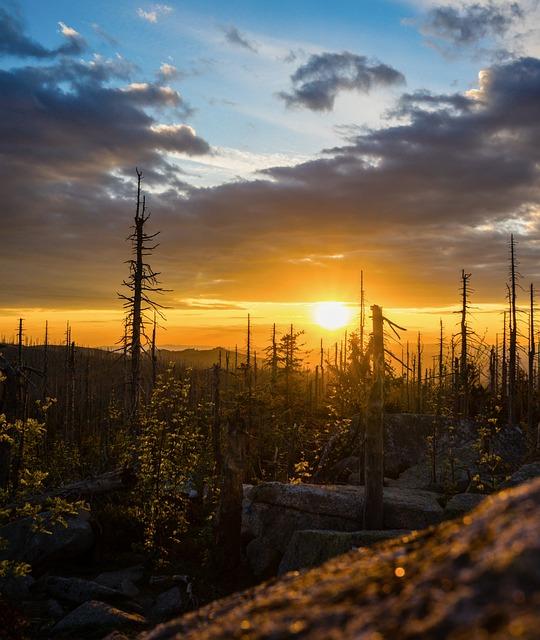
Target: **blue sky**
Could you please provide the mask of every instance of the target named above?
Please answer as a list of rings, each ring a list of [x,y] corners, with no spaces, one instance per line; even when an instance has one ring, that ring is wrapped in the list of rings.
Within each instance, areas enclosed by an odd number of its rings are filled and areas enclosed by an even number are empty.
[[[375,126],[385,122],[382,118],[403,90],[427,89],[439,93],[468,89],[476,83],[480,60],[461,56],[444,57],[427,44],[418,29],[404,21],[422,18],[422,9],[413,3],[372,0],[360,2],[269,2],[174,2],[156,4],[140,2],[82,2],[26,0],[18,3],[30,36],[49,47],[59,45],[58,25],[60,21],[79,32],[90,44],[84,58],[96,53],[105,57],[121,56],[137,66],[136,81],[152,80],[163,62],[174,66],[183,74],[168,84],[177,89],[194,110],[188,121],[212,146],[226,149],[220,161],[214,158],[211,165],[178,159],[179,164],[197,175],[191,179],[196,184],[213,184],[249,174],[252,167],[294,163],[316,155],[321,149],[340,143],[336,125]],[[290,75],[311,54],[328,51],[339,52],[344,50],[379,60],[399,70],[406,78],[406,86],[375,91],[368,95],[350,91],[338,97],[334,110],[329,113],[313,113],[300,109],[289,109],[274,94],[288,89]],[[257,52],[227,42],[224,30],[233,26],[256,48]],[[291,50],[297,53],[295,61],[283,61]]]

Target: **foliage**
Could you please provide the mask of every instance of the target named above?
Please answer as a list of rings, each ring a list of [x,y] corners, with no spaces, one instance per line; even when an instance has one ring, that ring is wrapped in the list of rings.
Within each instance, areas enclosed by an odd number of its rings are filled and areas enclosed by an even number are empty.
[[[137,488],[137,510],[144,527],[144,542],[146,549],[165,556],[176,546],[182,542],[182,537],[187,531],[189,518],[188,499],[193,492],[203,492],[210,473],[209,436],[205,427],[209,420],[211,406],[207,404],[200,404],[193,408],[190,403],[190,392],[191,384],[189,374],[178,378],[173,367],[169,367],[165,373],[159,376],[145,415],[141,418],[141,429],[133,447],[137,461],[139,480]]]

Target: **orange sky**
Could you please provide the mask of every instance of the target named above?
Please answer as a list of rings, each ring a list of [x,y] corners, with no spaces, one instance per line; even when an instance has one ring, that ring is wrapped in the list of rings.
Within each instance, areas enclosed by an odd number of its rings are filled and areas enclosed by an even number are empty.
[[[342,339],[344,330],[355,330],[358,325],[358,306],[349,301],[350,320],[345,327],[331,331],[316,324],[314,316],[314,305],[310,303],[270,303],[242,301],[229,305],[239,307],[230,309],[203,308],[166,310],[166,320],[158,333],[158,341],[161,346],[188,346],[207,347],[220,346],[234,348],[236,343],[241,349],[245,342],[245,333],[248,311],[251,315],[253,330],[253,341],[256,349],[262,351],[268,344],[272,322],[276,322],[279,332],[286,331],[291,322],[299,329],[305,329],[306,348],[315,349],[322,338],[327,346]],[[68,319],[72,328],[72,335],[78,344],[86,346],[112,346],[120,336],[122,312],[118,307],[116,310],[98,309],[42,309],[2,310],[0,317],[0,334],[8,340],[14,339],[19,315],[25,319],[25,334],[32,339],[42,340],[45,322],[49,322],[50,338],[53,343],[62,341]],[[384,310],[385,315],[408,330],[402,334],[402,342],[415,342],[419,330],[426,343],[433,342],[438,338],[439,320],[443,320],[444,330],[447,337],[459,331],[457,307],[393,308],[387,306]],[[502,323],[501,305],[491,304],[478,304],[472,311],[471,321],[479,335],[487,334],[488,340],[493,340]],[[215,300],[198,300],[197,305],[201,307],[215,305]]]

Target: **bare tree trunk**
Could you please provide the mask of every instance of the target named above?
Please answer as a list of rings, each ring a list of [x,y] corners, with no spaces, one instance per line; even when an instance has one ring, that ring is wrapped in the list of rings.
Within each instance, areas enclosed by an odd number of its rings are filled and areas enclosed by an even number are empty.
[[[466,419],[469,415],[469,399],[470,395],[469,382],[468,341],[468,335],[467,314],[469,306],[468,302],[469,284],[468,284],[471,274],[462,270],[461,278],[462,280],[462,298],[461,321],[461,349],[459,375],[460,379],[460,413]]]
[[[212,433],[212,437],[215,469],[217,477],[220,477],[222,466],[221,427],[220,388],[220,378],[221,368],[219,364],[213,364],[213,410]]]
[[[383,436],[384,382],[384,341],[382,308],[375,305],[372,308],[373,334],[373,379],[369,397],[365,435],[365,491],[363,521],[365,529],[377,530],[383,527]]]
[[[418,414],[422,413],[423,408],[422,404],[422,356],[421,335],[419,331],[417,341],[417,408],[417,412]]]
[[[516,270],[515,244],[513,234],[512,233],[510,241],[510,288],[509,292],[510,314],[509,356],[508,383],[508,423],[513,426],[516,422],[516,406],[517,396],[516,392],[517,382],[517,329],[516,296],[516,279],[517,275]]]
[[[505,311],[503,314],[503,334],[501,362],[501,395],[502,403],[505,408],[507,404],[508,386],[508,374],[507,351],[507,333],[506,329],[507,323],[506,319],[507,315]]]
[[[151,353],[152,375],[152,389],[156,386],[157,373],[157,363],[156,340],[156,332],[157,322],[156,315],[154,312],[154,317],[152,334],[151,347]]]
[[[227,427],[228,436],[223,461],[220,496],[216,519],[215,542],[217,568],[222,574],[232,570],[239,565],[241,556],[241,529],[243,490],[243,483],[245,464],[246,430],[243,420],[238,413],[229,419]]]
[[[130,352],[131,358],[131,369],[130,392],[131,410],[134,422],[138,423],[140,404],[141,380],[141,361],[142,297],[143,271],[143,246],[145,203],[145,197],[142,198],[142,213],[141,209],[141,185],[142,173],[137,170],[138,181],[134,236],[135,246],[135,258],[133,272],[133,293],[131,327],[131,334],[130,338],[131,346]]]
[[[530,285],[530,311],[529,334],[528,366],[527,407],[528,429],[529,438],[532,435],[534,427],[534,399],[535,349],[534,316],[534,290],[532,282]]]

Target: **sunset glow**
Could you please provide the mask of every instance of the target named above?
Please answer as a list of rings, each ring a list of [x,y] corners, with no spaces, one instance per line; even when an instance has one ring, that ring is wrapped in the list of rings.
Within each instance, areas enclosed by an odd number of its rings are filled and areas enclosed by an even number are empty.
[[[350,309],[344,304],[340,302],[321,302],[314,305],[313,313],[316,323],[325,329],[330,330],[335,330],[343,327],[350,321],[352,314]]]

